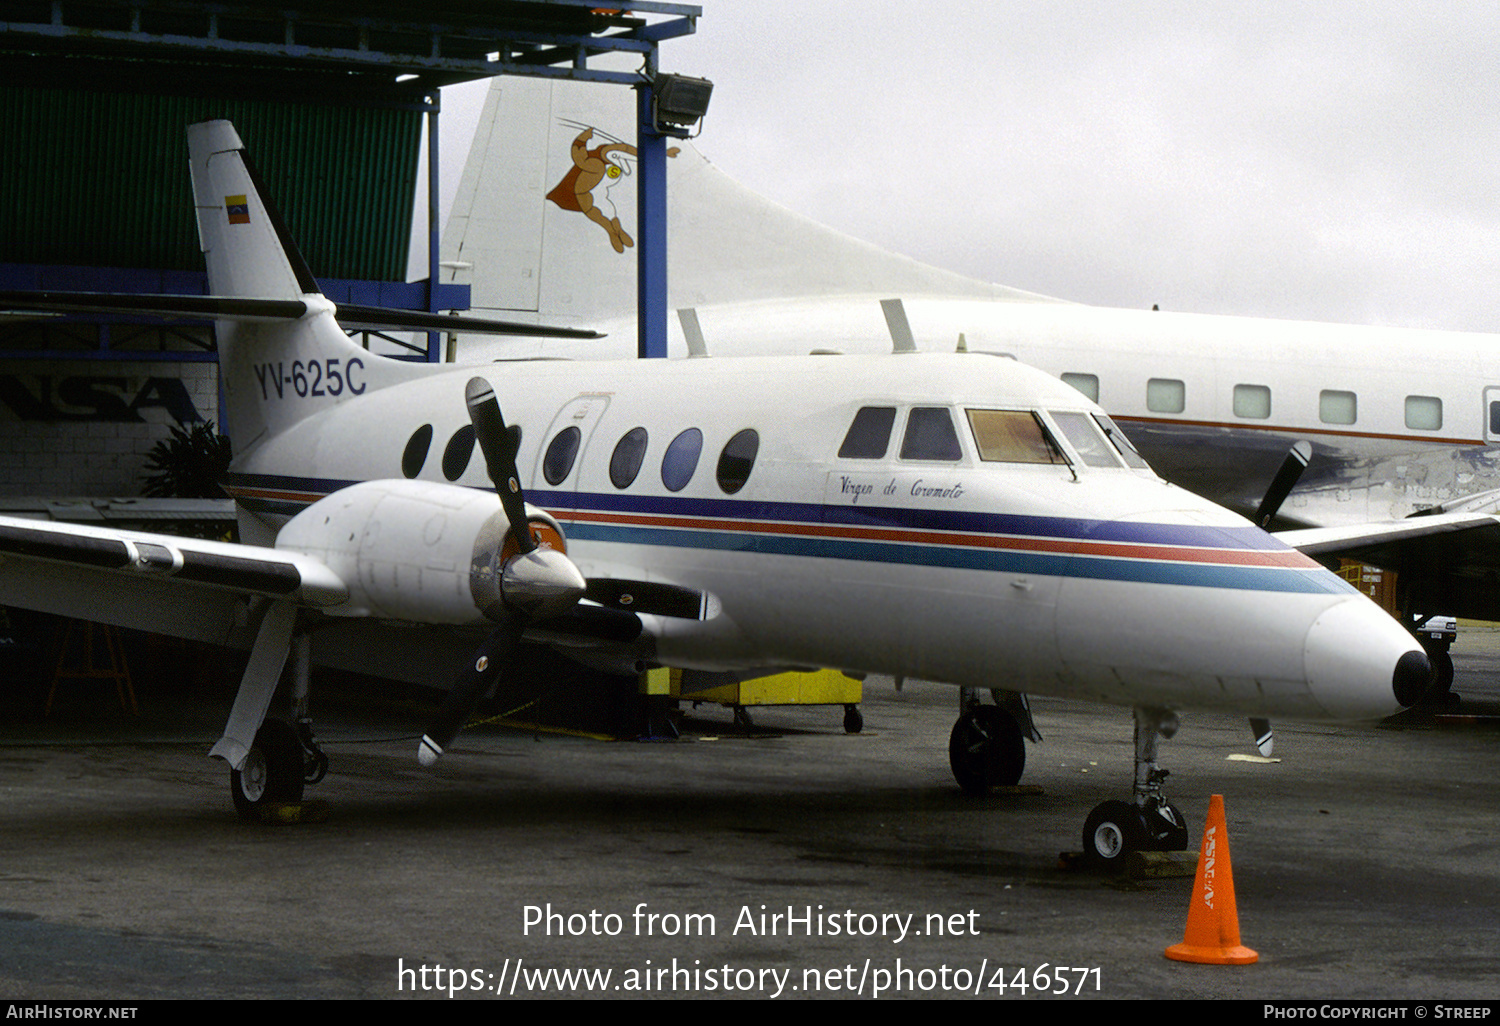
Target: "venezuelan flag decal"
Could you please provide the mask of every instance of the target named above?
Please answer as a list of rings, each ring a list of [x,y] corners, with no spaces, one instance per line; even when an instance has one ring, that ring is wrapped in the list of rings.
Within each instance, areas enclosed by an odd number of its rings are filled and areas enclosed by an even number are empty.
[[[248,224],[250,220],[247,196],[243,195],[225,196],[225,203],[229,224]]]

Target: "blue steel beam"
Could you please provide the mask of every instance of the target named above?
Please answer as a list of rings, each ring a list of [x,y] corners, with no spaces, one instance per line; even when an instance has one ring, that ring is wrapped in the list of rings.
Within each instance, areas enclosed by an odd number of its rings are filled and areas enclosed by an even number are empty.
[[[638,105],[637,148],[641,174],[638,189],[638,358],[665,358],[667,354],[666,322],[667,318],[667,212],[666,208],[667,138],[652,131],[653,86],[648,82],[637,87]]]
[[[210,13],[207,32],[199,35],[68,25],[63,14],[70,5],[54,0],[52,21],[30,23],[14,20],[0,23],[0,35],[16,39],[35,38],[55,43],[77,44],[85,50],[105,45],[136,54],[161,50],[263,59],[269,58],[347,68],[478,78],[506,74],[553,78],[562,77],[626,85],[639,83],[639,73],[588,69],[588,58],[615,53],[634,54],[651,61],[659,41],[694,33],[701,6],[673,4],[620,3],[623,10],[668,15],[668,20],[597,36],[497,28],[489,33],[469,26],[423,23],[379,23],[363,18],[360,25],[362,45],[356,47],[316,46],[295,43],[298,18],[283,15],[285,29],[281,42],[227,39],[218,34],[218,12]],[[428,54],[368,46],[367,30],[373,27],[426,36],[432,41]],[[442,55],[443,37],[494,47],[495,59]],[[588,2],[565,6],[591,6]],[[236,13],[226,8],[225,17]]]

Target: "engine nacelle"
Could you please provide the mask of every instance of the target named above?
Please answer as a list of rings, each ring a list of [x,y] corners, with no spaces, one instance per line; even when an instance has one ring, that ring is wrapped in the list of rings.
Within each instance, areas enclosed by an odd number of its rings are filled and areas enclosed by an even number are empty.
[[[322,610],[332,615],[365,616],[429,623],[479,624],[504,618],[500,575],[506,558],[515,550],[505,515],[495,492],[413,480],[381,480],[357,484],[330,494],[292,518],[277,535],[276,548],[306,553],[323,561],[347,583],[350,595],[346,603]],[[540,543],[564,552],[567,547],[559,524],[548,513],[527,504],[528,518]]]

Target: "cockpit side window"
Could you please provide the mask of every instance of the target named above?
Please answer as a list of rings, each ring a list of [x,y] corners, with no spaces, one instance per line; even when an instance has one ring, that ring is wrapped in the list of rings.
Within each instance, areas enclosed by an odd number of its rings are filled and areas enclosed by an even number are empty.
[[[895,407],[864,407],[858,411],[838,452],[839,458],[854,459],[879,459],[886,456],[896,412]]]
[[[1032,411],[970,410],[966,411],[981,459],[988,462],[1067,464],[1067,459]]]
[[[1108,415],[1094,414],[1094,419],[1129,467],[1136,469],[1151,469],[1148,463],[1139,453],[1129,439]]]
[[[902,460],[926,460],[957,461],[962,458],[962,452],[949,410],[945,407],[914,407],[909,413],[900,454]]]
[[[1118,468],[1122,465],[1114,448],[1108,443],[1098,427],[1087,414],[1079,412],[1050,411],[1051,417],[1072,447],[1087,466],[1098,467]]]

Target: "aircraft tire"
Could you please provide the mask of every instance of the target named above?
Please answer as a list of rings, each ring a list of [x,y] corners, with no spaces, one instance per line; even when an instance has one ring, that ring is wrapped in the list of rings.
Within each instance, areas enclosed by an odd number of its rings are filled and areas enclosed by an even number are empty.
[[[843,726],[846,733],[853,734],[861,733],[863,726],[863,720],[862,713],[857,704],[847,704],[845,708]]]
[[[1188,830],[1183,816],[1175,805],[1168,803],[1153,813],[1144,814],[1143,818],[1149,843],[1148,850],[1159,851],[1186,851],[1188,846]]]
[[[1454,679],[1454,669],[1451,653],[1445,648],[1429,653],[1433,668],[1434,678],[1429,694],[1429,700],[1435,703],[1447,702]]]
[[[1019,781],[1024,771],[1026,756],[1024,738],[1019,726],[1009,713],[995,705],[973,705],[960,715],[950,735],[950,765],[955,778],[964,793],[974,796],[983,796],[996,786],[1013,786]]]
[[[263,810],[273,804],[299,802],[303,795],[304,772],[301,746],[292,727],[283,720],[267,719],[258,731],[242,770],[231,770],[231,796],[240,819],[259,822]]]
[[[1084,825],[1082,836],[1085,861],[1093,868],[1113,872],[1121,870],[1129,852],[1143,850],[1147,842],[1146,831],[1139,808],[1127,801],[1104,801],[1091,812]]]

